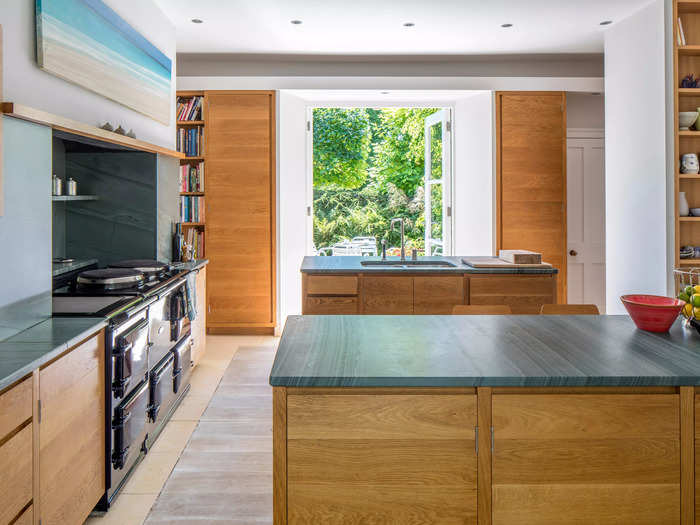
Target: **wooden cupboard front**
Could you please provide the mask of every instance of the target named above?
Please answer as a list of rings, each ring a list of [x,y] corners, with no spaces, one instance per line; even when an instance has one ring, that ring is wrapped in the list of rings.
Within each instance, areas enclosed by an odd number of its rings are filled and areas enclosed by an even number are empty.
[[[694,387],[471,388],[273,388],[274,523],[298,525],[316,523],[353,524],[418,523],[499,525],[660,524],[694,524],[695,480],[694,439],[700,438],[694,416]]]
[[[557,300],[556,275],[491,274],[487,275],[457,274],[422,274],[418,275],[390,273],[383,275],[372,274],[336,275],[302,273],[302,313],[310,315],[330,315],[347,314],[381,315],[422,314],[443,315],[452,313],[453,306],[466,304],[487,305],[509,305],[515,314],[538,314],[543,304],[555,304]]]

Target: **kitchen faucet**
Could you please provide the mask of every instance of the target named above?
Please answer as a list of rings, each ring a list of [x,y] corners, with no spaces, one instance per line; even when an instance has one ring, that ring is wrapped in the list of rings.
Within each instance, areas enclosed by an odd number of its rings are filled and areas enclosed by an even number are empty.
[[[405,241],[404,228],[405,230],[404,222],[404,218],[393,218],[390,223],[391,231],[394,231],[394,226],[397,222],[400,223],[401,247],[401,261],[406,261],[405,252]]]

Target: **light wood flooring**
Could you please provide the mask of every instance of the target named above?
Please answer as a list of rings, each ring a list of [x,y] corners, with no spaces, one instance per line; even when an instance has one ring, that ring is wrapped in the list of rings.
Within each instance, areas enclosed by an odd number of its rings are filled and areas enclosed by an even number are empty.
[[[244,524],[272,524],[272,447],[271,390],[268,379],[278,339],[260,336],[207,336],[207,353],[192,374],[191,390],[112,508],[105,516],[88,518],[85,525],[179,525],[212,523],[237,525]]]

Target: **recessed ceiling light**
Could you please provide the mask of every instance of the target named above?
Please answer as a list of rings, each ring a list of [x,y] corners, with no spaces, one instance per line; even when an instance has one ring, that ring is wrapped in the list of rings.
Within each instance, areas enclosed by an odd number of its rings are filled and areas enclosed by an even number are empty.
[[[513,26],[513,24],[511,23],[505,23],[500,25],[502,26],[500,27],[505,28],[509,28]]]
[[[611,20],[605,20],[599,23],[601,24],[598,25],[604,26],[612,24],[614,22]]]
[[[389,91],[381,91],[380,93],[384,95],[390,94],[389,93]]]
[[[406,22],[402,24],[404,25],[402,26],[407,27],[414,27],[415,25],[415,23],[411,22]]]
[[[203,20],[202,19],[194,18],[190,20],[192,21],[191,22],[195,24],[202,24],[203,22]]]
[[[293,19],[295,20],[291,20],[290,23],[294,25],[301,25],[302,23],[302,21],[297,19]]]

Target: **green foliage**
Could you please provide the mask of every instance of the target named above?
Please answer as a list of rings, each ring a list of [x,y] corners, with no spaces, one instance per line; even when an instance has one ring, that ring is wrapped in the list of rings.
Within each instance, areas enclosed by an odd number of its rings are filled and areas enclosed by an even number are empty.
[[[408,249],[416,248],[422,251],[424,242],[424,194],[423,189],[424,167],[424,119],[438,110],[434,108],[349,109],[343,108],[315,108],[314,113],[314,243],[318,248],[327,247],[337,242],[357,236],[375,236],[379,242],[384,237],[390,246],[398,246],[400,237],[399,232],[389,232],[391,217],[405,217]],[[436,136],[432,145],[434,159],[441,159],[441,141]],[[440,166],[434,162],[434,174],[440,173]],[[434,237],[437,232],[433,224]]]
[[[314,186],[335,185],[346,188],[358,188],[366,182],[368,175],[368,166],[367,162],[370,152],[370,120],[366,110],[361,108],[355,109],[333,108],[315,108],[313,112],[314,124],[313,128],[314,138],[313,158],[314,180]]]

